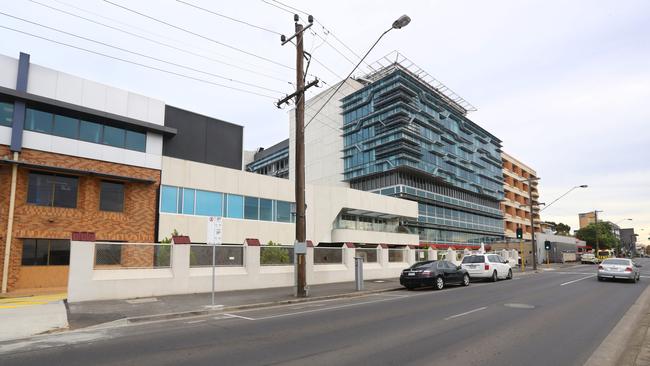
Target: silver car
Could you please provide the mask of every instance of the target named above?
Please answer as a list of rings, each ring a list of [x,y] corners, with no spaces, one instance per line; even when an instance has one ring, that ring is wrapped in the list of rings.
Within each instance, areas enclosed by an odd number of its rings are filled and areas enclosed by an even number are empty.
[[[600,282],[606,279],[624,279],[633,282],[639,281],[640,277],[639,266],[630,259],[622,258],[607,258],[598,267],[597,277]]]

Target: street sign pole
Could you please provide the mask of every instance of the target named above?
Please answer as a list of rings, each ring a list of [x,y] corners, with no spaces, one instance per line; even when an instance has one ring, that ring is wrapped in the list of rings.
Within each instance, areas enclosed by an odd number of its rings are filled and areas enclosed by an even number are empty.
[[[211,282],[212,286],[211,297],[211,306],[215,308],[215,292],[216,270],[216,246],[221,245],[222,241],[222,217],[214,216],[209,216],[207,223],[207,235],[206,240],[207,244],[212,246],[212,277]]]

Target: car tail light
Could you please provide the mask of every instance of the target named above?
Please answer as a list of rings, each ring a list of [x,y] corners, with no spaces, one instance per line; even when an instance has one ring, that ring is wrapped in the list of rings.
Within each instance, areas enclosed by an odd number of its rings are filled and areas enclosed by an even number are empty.
[[[625,272],[631,272],[634,270],[630,267],[627,267],[625,270]]]
[[[422,275],[425,276],[431,276],[431,271],[427,270],[423,271],[422,270]]]
[[[490,268],[489,264],[485,264],[484,269],[485,271],[486,269],[486,271],[490,269]]]
[[[598,268],[599,270],[603,270],[605,268],[601,265],[599,265]]]

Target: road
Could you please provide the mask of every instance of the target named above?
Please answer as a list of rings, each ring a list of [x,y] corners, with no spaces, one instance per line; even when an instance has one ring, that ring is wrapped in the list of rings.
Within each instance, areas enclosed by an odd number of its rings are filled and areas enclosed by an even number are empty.
[[[565,269],[516,275],[514,280],[472,283],[469,287],[453,287],[443,290],[398,291],[353,298],[314,302],[98,330],[71,332],[0,346],[2,365],[171,365],[175,364],[208,365],[369,365],[582,365],[608,334],[650,282],[650,260],[639,260],[645,277],[638,283],[598,282],[595,277],[595,266],[581,265]]]

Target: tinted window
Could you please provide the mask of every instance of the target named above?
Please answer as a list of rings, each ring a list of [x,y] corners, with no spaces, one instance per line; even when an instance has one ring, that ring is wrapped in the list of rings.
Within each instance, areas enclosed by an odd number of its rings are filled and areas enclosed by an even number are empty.
[[[178,187],[163,186],[161,192],[161,211],[169,213],[177,213],[178,191]]]
[[[266,199],[260,198],[260,204],[259,202],[260,210],[260,220],[273,221],[273,201],[269,199]]]
[[[495,255],[489,255],[488,257],[489,261],[493,263],[498,263],[502,261],[498,259],[500,258],[499,257]]]
[[[95,143],[101,143],[101,136],[102,126],[96,123],[84,121],[80,121],[79,138],[84,141]]]
[[[49,258],[48,265],[69,265],[70,247],[70,242],[67,240],[49,240],[50,243],[49,248]]]
[[[197,215],[214,216],[222,216],[222,194],[220,193],[196,190],[196,203],[195,212]]]
[[[125,148],[137,151],[145,152],[146,148],[146,135],[143,133],[131,131],[126,130],[126,139]]]
[[[276,206],[276,221],[283,222],[291,222],[291,205],[289,202],[281,201],[277,201]]]
[[[245,197],[244,204],[244,218],[247,219],[251,219],[256,220],[259,218],[258,213],[259,203],[259,199],[255,197]]]
[[[103,143],[107,145],[123,148],[125,144],[125,131],[122,129],[109,126],[104,126],[103,133]]]
[[[54,115],[54,121],[53,134],[58,136],[76,139],[78,138],[78,133],[79,121],[76,119],[58,115]]]
[[[52,131],[53,115],[50,113],[40,111],[29,108],[27,108],[26,114],[25,125],[25,129],[33,131],[47,133],[51,133]]]
[[[69,240],[32,239],[23,239],[23,248],[21,264],[25,266],[44,265],[69,265],[70,244]]]
[[[626,266],[631,265],[629,260],[624,259],[605,259],[602,264],[607,265],[624,265]]]
[[[483,255],[472,255],[470,256],[465,256],[462,261],[462,263],[466,264],[469,263],[484,263],[485,260]]]
[[[183,198],[182,213],[185,214],[194,214],[194,205],[195,191],[194,189],[190,189],[184,188],[183,191]]]
[[[409,268],[411,269],[426,269],[430,268],[434,266],[436,262],[434,261],[427,261],[423,262],[420,262],[416,263]]]
[[[13,104],[9,103],[0,102],[0,125],[2,125],[11,127],[12,123],[13,115]]]
[[[243,218],[243,196],[237,195],[227,194],[227,217],[232,218],[239,218],[239,219]]]
[[[33,204],[49,206],[75,208],[76,206],[78,178],[74,177],[36,173],[29,173],[28,194],[27,202]]]
[[[123,212],[124,208],[124,185],[125,184],[121,183],[102,181],[100,188],[100,210],[105,211],[119,212]]]

